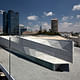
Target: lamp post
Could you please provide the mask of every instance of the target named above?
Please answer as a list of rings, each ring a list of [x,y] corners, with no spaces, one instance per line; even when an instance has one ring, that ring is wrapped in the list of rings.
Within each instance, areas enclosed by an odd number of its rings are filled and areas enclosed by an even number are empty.
[[[10,80],[11,72],[11,54],[9,52],[9,78]],[[11,37],[9,35],[9,49],[10,51],[11,43]]]
[[[4,10],[0,10],[0,14],[3,15]],[[1,34],[2,32],[2,24],[1,25]],[[2,16],[1,17],[1,22],[0,23],[2,23]]]

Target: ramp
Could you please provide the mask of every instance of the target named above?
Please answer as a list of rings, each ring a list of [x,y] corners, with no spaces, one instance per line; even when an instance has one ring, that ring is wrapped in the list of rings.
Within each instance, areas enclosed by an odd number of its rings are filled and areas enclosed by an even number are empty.
[[[46,39],[42,39],[35,37],[36,38],[32,37],[28,37],[30,36],[24,37],[10,36],[11,37],[7,36],[1,36],[0,39],[0,45],[5,47],[5,48],[9,49],[13,52],[14,52],[18,55],[20,55],[31,60],[32,61],[38,64],[48,68],[52,70],[56,70],[60,65],[67,65],[71,62],[72,64],[73,60],[72,56],[73,54],[73,42],[69,40],[62,40]]]

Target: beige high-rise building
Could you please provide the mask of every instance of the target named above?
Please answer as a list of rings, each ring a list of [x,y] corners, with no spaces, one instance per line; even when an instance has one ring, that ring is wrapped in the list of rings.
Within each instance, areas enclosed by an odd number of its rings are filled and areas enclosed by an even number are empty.
[[[52,19],[51,22],[51,32],[54,32],[52,33],[57,32],[58,32],[58,19]]]

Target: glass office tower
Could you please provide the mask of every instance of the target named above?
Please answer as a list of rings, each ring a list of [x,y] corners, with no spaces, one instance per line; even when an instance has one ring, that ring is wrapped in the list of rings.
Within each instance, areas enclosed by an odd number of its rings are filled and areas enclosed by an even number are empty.
[[[8,33],[8,25],[7,14],[6,12],[3,12],[3,30],[4,34]]]
[[[17,12],[15,12],[11,10],[9,10],[8,13],[4,12],[3,15],[3,33],[5,34],[14,35],[18,35],[19,33],[19,13]]]

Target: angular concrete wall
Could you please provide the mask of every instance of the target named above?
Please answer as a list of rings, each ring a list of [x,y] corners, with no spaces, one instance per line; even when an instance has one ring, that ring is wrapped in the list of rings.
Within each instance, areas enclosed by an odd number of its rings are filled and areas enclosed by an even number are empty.
[[[8,36],[4,37],[0,37],[0,45],[4,46],[5,47],[9,48],[10,45],[10,49],[20,55],[25,56],[25,57],[30,59],[35,62],[42,64],[43,64],[44,67],[45,65],[46,64],[51,67],[52,65],[52,68],[56,67],[51,64],[57,64],[55,65],[60,64],[68,64],[68,62],[73,62],[72,56],[73,54],[73,42],[68,40],[54,40],[50,39],[52,40],[47,39],[49,40],[45,39],[36,39],[30,38],[26,37],[28,38],[20,37],[22,38],[18,37],[14,37],[12,36],[10,41]]]

